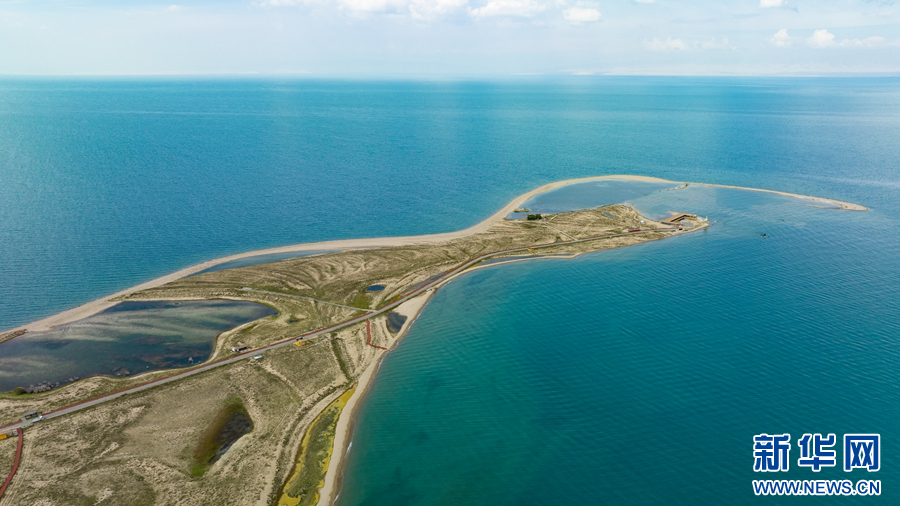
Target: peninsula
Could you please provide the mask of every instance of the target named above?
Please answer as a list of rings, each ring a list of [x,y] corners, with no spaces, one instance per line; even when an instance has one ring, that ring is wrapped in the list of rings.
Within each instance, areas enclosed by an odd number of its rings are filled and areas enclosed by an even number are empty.
[[[293,246],[237,255],[201,264],[3,334],[12,339],[89,316],[124,301],[226,299],[258,302],[272,307],[279,314],[240,325],[219,335],[212,355],[206,363],[183,369],[159,370],[125,378],[94,376],[43,393],[0,394],[0,433],[25,430],[25,451],[0,504],[104,502],[124,504],[332,504],[338,482],[340,458],[348,443],[351,414],[375,374],[382,357],[400,340],[434,292],[460,274],[498,264],[550,257],[567,258],[587,253],[673,237],[704,229],[709,222],[695,215],[681,214],[678,223],[652,221],[624,203],[512,221],[506,217],[535,195],[569,184],[604,179],[627,179],[657,183],[690,184],[636,176],[605,176],[551,183],[516,198],[488,219],[463,231],[423,236],[334,241]],[[263,254],[314,250],[339,251],[189,276],[230,260]],[[821,198],[784,194],[847,210],[865,210],[863,206]],[[5,456],[11,441],[0,441],[0,457]]]

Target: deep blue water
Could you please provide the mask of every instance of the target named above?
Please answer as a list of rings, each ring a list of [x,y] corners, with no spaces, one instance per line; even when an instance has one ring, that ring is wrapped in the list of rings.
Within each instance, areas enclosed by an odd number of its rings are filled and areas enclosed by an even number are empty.
[[[610,173],[632,173],[679,179],[765,187],[864,202],[880,210],[896,209],[900,99],[897,79],[738,79],[596,78],[548,81],[406,83],[254,80],[20,79],[0,79],[0,328],[14,327],[208,259],[260,248],[338,238],[429,233],[461,229],[484,219],[516,195],[553,180]]]
[[[751,435],[761,432],[882,432],[884,503],[897,501],[900,485],[896,467],[898,400],[898,225],[900,208],[900,79],[788,79],[590,78],[584,79],[417,83],[247,80],[0,80],[0,328],[13,327],[199,262],[247,250],[337,238],[430,233],[461,229],[485,218],[516,195],[557,179],[621,173],[777,189],[862,203],[873,209],[865,214],[816,209],[783,197],[712,190],[664,192],[632,200],[649,214],[692,210],[714,219],[713,228],[691,236],[569,260],[518,263],[475,272],[441,290],[397,350],[389,355],[359,416],[342,504],[545,504],[632,503],[730,504],[751,503]],[[842,471],[826,470],[821,477],[845,477]],[[813,474],[793,469],[788,476],[806,478]]]

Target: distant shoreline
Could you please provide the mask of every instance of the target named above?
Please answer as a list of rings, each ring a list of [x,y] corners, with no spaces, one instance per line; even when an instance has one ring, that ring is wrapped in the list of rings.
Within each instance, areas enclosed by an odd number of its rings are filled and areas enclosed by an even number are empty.
[[[546,184],[518,196],[489,217],[475,225],[459,231],[434,234],[356,239],[347,239],[298,244],[245,252],[207,261],[137,285],[36,321],[0,332],[0,342],[22,335],[22,331],[39,332],[50,330],[58,326],[88,317],[115,305],[119,301],[113,300],[140,291],[156,287],[227,262],[254,256],[325,249],[331,250],[354,249],[441,242],[485,231],[536,195],[573,184],[606,180],[620,180],[681,185],[691,185],[742,190],[776,194],[836,206],[841,210],[866,211],[867,207],[857,204],[830,199],[765,189],[717,184],[676,181],[647,176],[629,175],[604,175],[563,180]]]

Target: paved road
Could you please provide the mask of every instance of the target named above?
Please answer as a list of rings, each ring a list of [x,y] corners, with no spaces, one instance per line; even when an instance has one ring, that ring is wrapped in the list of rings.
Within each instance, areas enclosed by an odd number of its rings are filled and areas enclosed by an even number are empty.
[[[154,380],[72,405],[44,413],[42,419],[46,420],[62,416],[122,397],[186,378],[215,368],[247,359],[252,356],[289,345],[299,340],[306,340],[356,324],[389,311],[443,282],[447,279],[488,258],[494,256],[530,250],[580,243],[609,238],[664,231],[675,231],[675,228],[667,229],[651,229],[592,237],[581,239],[511,249],[488,253],[472,259],[448,271],[431,281],[411,291],[403,293],[399,299],[377,308],[366,314],[343,321],[334,325],[231,356],[191,368],[164,378]],[[0,426],[0,431],[7,431],[14,428],[27,427],[30,423],[21,422]]]

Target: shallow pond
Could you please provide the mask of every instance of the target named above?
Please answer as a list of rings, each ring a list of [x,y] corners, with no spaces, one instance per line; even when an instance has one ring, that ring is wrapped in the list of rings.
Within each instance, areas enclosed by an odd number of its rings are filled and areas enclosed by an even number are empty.
[[[253,423],[248,413],[243,409],[231,409],[223,423],[218,429],[214,437],[215,453],[209,461],[210,464],[215,463],[239,439],[253,430]]]
[[[213,351],[216,338],[221,332],[257,319],[278,314],[271,308],[254,302],[225,300],[197,300],[193,301],[133,301],[123,302],[87,318],[60,326],[51,331],[30,333],[0,344],[0,391],[8,391],[18,387],[34,390],[67,383],[79,378],[95,375],[124,376],[155,370],[189,366],[206,360]]]

